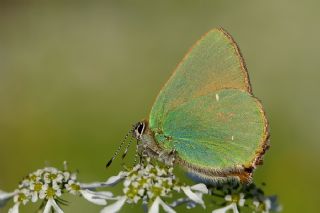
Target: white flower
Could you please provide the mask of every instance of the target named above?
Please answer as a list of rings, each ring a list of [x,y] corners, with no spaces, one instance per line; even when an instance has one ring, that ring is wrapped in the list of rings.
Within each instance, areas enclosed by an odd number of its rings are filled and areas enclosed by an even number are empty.
[[[120,174],[111,178],[116,180],[111,182],[117,182],[121,179],[124,179],[123,186],[124,186],[123,190],[125,199],[127,203],[136,203],[142,199],[144,204],[147,204],[150,200],[154,201],[150,210],[152,212],[158,212],[160,204],[167,212],[173,212],[175,211],[160,198],[167,197],[171,196],[171,192],[174,190],[178,192],[182,189],[188,197],[187,202],[191,202],[187,206],[195,205],[195,203],[200,204],[204,207],[204,202],[202,198],[203,194],[207,194],[209,189],[203,184],[197,184],[193,186],[186,186],[182,187],[177,184],[171,168],[170,169],[152,165],[153,164],[148,163],[147,165],[141,164],[137,165],[130,171],[121,176]],[[119,199],[124,202],[117,201],[116,203],[124,205],[125,201]],[[113,206],[102,209],[104,213]]]
[[[160,196],[164,196],[163,197],[167,195],[165,188],[166,187],[163,187],[160,183],[156,183],[152,185],[151,185],[147,192],[147,194],[151,200],[152,199]]]
[[[190,199],[186,197],[184,198],[180,198],[171,203],[170,206],[174,208],[180,205],[185,203],[189,203],[190,201]]]
[[[29,179],[26,179],[22,180],[18,187],[19,188],[29,187],[30,185],[30,180]]]
[[[66,185],[65,183],[65,187],[68,192],[74,195],[75,195],[79,194],[80,186],[80,184],[76,182],[75,181],[70,179]]]
[[[239,194],[239,198],[238,205],[241,207],[243,207],[245,202],[244,195],[245,194],[241,193]]]
[[[185,194],[193,201],[201,205],[202,205],[203,208],[205,208],[205,205],[203,200],[202,197],[203,194],[207,194],[208,193],[208,189],[207,188],[204,184],[200,183],[190,187],[191,186],[187,186],[181,187]],[[191,191],[194,190],[195,192]]]
[[[13,198],[15,205],[11,208],[9,209],[9,213],[18,213],[19,211],[19,207],[21,203],[24,205],[29,201],[30,197],[30,192],[29,190],[24,188],[25,189],[20,189],[15,191],[10,198],[13,196],[14,196]],[[6,197],[9,195],[5,196],[4,195],[4,199]]]
[[[40,192],[45,190],[47,189],[47,185],[40,182],[35,182],[37,183],[32,182],[29,187],[31,192],[30,192],[32,197],[31,201],[34,202],[35,202],[39,199],[38,198]]]
[[[243,192],[238,195],[226,195],[224,199],[229,202],[231,202],[230,204],[224,207],[217,209],[211,212],[214,213],[225,213],[229,211],[229,210],[233,210],[234,213],[239,213],[237,205],[240,207],[244,206],[245,201]]]
[[[231,201],[230,202],[232,201],[232,196],[230,195],[226,195],[224,199],[227,201]]]
[[[19,213],[19,209],[20,203],[16,203],[13,207],[9,209],[8,213]]]
[[[162,168],[156,167],[157,172],[158,176],[160,176],[167,175],[167,171],[166,170]]]
[[[46,167],[42,170],[45,172],[47,172],[51,173],[56,174],[59,170],[53,167]]]
[[[77,178],[77,174],[75,173],[71,173],[69,179],[74,180],[78,179]]]
[[[127,176],[127,172],[123,172],[121,171],[118,175],[114,176],[111,176],[107,181],[103,182],[84,183],[81,183],[80,186],[83,189],[92,189],[102,187],[108,186],[112,186],[116,184],[122,180]]]
[[[63,174],[64,173],[59,172],[54,170],[54,172],[48,172],[44,173],[44,179],[45,183],[62,183],[63,179],[65,178]]]
[[[21,203],[25,205],[29,200],[30,198],[30,192],[29,190],[24,188],[25,189],[20,189],[15,195],[13,198],[14,202],[17,203]]]
[[[208,193],[208,189],[205,184],[201,183],[191,186],[191,189],[202,193],[202,194],[206,194]]]
[[[28,175],[28,179],[23,180],[25,181],[29,181],[29,183],[36,182],[38,182],[41,178],[42,172],[44,171],[40,170],[36,170],[38,171],[32,173]],[[28,183],[27,185],[29,185]]]
[[[131,204],[141,202],[145,212],[154,213],[158,213],[161,207],[166,213],[175,213],[174,208],[182,204],[186,204],[186,208],[192,208],[199,204],[205,209],[205,203],[203,198],[209,191],[205,184],[200,183],[192,186],[181,184],[173,173],[173,168],[162,167],[154,164],[148,159],[147,159],[129,171],[122,171],[103,182],[83,183],[78,182],[76,173],[68,172],[66,166],[64,171],[51,167],[47,167],[31,173],[23,179],[16,191],[9,193],[0,191],[0,207],[4,205],[8,199],[13,197],[14,205],[9,211],[11,213],[19,213],[19,208],[21,204],[25,205],[29,201],[35,202],[40,199],[46,201],[44,208],[44,213],[56,212],[63,213],[59,205],[66,203],[59,197],[64,193],[69,193],[75,195],[79,195],[90,202],[95,204],[104,206],[100,213],[115,213],[119,211],[125,203]],[[275,196],[265,197],[259,188],[255,188],[254,184],[248,187],[239,185],[240,186],[228,185],[226,184],[224,189],[214,188],[218,193],[210,193],[210,196],[216,196],[220,197],[222,192],[227,202],[226,206],[216,209],[211,213],[225,213],[229,212],[238,213],[246,203],[245,196],[253,204],[247,206],[257,212],[267,213],[271,210],[280,210]],[[123,182],[123,195],[119,196],[114,196],[110,191],[95,191],[99,188],[113,186],[121,181]],[[166,203],[167,198],[171,199],[174,192],[180,193],[182,190],[185,194],[170,205]],[[231,195],[226,195],[224,191],[230,191]],[[109,204],[110,200],[113,203]]]
[[[255,200],[254,199],[253,204],[256,208],[257,209],[259,207],[260,203],[259,201]]]
[[[61,190],[57,185],[49,186],[46,184],[43,187],[43,191],[42,189],[39,193],[39,198],[42,199],[46,198],[48,199],[52,198],[59,197],[62,195]]]
[[[230,210],[233,210],[233,213],[239,213],[239,212],[237,208],[237,204],[236,203],[232,203],[227,206],[217,209],[212,211],[212,213],[226,213]]]
[[[100,192],[96,192],[86,189],[85,190],[81,190],[79,191],[84,198],[90,202],[91,202],[97,205],[106,205],[107,203],[106,199],[107,200],[114,200],[117,198],[114,198],[112,193],[107,191]]]
[[[0,207],[1,207],[5,205],[7,201],[17,194],[18,191],[10,192],[5,192],[0,190]]]
[[[49,198],[44,209],[43,213],[49,213],[51,212],[51,208],[53,208],[56,213],[63,213],[63,211],[58,205],[55,201],[54,199],[50,198]]]
[[[39,199],[48,199],[46,206],[44,210],[49,212],[52,207],[56,212],[62,212],[62,211],[55,201],[56,198],[62,196],[62,190],[65,189],[63,185],[63,181],[71,177],[71,175],[66,172],[65,173],[55,168],[51,167],[47,167],[43,169],[39,169],[36,171],[31,173],[19,184],[19,188],[14,195],[13,200],[15,204],[10,210],[12,212],[19,212],[19,207],[21,203],[25,205],[30,199],[33,202],[35,202]]]
[[[159,213],[159,206],[162,206],[164,211],[168,213],[175,213],[176,211],[174,210],[164,202],[162,201],[160,197],[157,197],[154,201],[148,212],[149,213]]]
[[[150,210],[152,212],[157,212],[159,209],[159,204],[168,212],[173,212],[175,211],[160,198],[165,197],[170,197],[173,190],[179,192],[181,187],[185,193],[188,197],[188,206],[195,205],[195,203],[200,204],[204,207],[204,202],[202,198],[203,194],[207,194],[209,189],[203,184],[197,184],[193,186],[186,186],[182,187],[178,185],[172,172],[172,168],[162,168],[158,166],[155,166],[150,163],[146,164],[139,164],[134,167],[131,171],[122,174],[120,173],[116,176],[109,178],[108,182],[113,179],[112,183],[117,182],[124,179],[123,183],[123,187],[124,196],[119,197],[117,202],[114,205],[118,207],[124,205],[124,203],[136,203],[140,200],[143,200],[143,204],[146,205],[150,200],[154,201]],[[102,212],[107,212],[107,210],[114,209],[113,204],[105,208],[104,208]],[[122,200],[125,198],[126,202]]]
[[[43,174],[43,169],[39,169],[34,172],[32,173],[39,177]]]
[[[110,205],[107,206],[100,211],[100,213],[115,213],[119,211],[125,203],[127,199],[126,196],[122,196],[117,198],[119,199],[114,203]]]
[[[243,207],[245,203],[244,195],[245,197],[244,193],[240,193],[239,195],[235,194],[237,195],[227,195],[225,196],[225,200],[229,202],[232,202],[233,205],[234,203],[237,209],[237,204],[239,207]]]
[[[264,210],[261,212],[265,213],[269,213],[269,211],[271,208],[271,200],[269,199],[265,199],[264,202]]]
[[[70,172],[66,171],[63,172],[64,180],[66,183],[69,179],[71,175]]]

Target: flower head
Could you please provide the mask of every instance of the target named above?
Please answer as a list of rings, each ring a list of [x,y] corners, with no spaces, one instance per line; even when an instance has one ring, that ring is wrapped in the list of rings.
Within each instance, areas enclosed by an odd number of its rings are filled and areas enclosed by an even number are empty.
[[[148,157],[145,162],[134,166],[132,169],[125,172],[121,172],[117,177],[123,181],[123,191],[124,195],[117,197],[117,201],[115,203],[104,208],[101,212],[114,212],[111,207],[115,207],[119,208],[126,203],[132,203],[136,204],[141,201],[142,204],[151,206],[148,212],[158,212],[160,205],[167,212],[174,212],[173,207],[179,202],[174,202],[174,204],[168,204],[165,202],[166,198],[171,198],[174,192],[184,191],[186,200],[190,203],[202,205],[204,208],[204,202],[201,195],[209,193],[207,187],[203,184],[199,184],[192,186],[181,184],[173,173],[173,168],[153,164]]]
[[[64,193],[68,193],[79,196],[94,204],[103,206],[101,213],[114,213],[120,211],[123,205],[127,204],[142,205],[147,212],[152,213],[158,213],[161,207],[166,213],[174,213],[176,207],[185,204],[187,208],[193,208],[198,205],[207,208],[206,203],[207,198],[217,206],[211,213],[225,213],[230,212],[237,213],[241,211],[248,212],[267,213],[281,210],[274,196],[265,196],[262,190],[253,184],[245,185],[238,183],[226,183],[219,186],[211,186],[208,188],[205,184],[201,183],[190,185],[180,182],[173,172],[173,168],[169,167],[153,162],[148,157],[140,163],[136,165],[131,169],[126,169],[102,182],[82,183],[78,181],[76,173],[72,173],[67,169],[66,164],[64,170],[60,170],[56,168],[50,167],[36,170],[25,177],[20,183],[15,191],[9,193],[0,191],[0,208],[12,197],[14,202],[13,207],[8,211],[11,213],[18,213],[20,205],[26,205],[29,201],[33,202],[42,201],[43,213],[55,212],[62,213],[61,205],[66,204],[66,201],[61,198]],[[108,191],[97,191],[97,189],[114,186],[119,183],[122,183],[122,195],[115,195]],[[178,199],[173,197],[178,195]]]
[[[64,200],[60,199],[63,193],[67,192],[76,195],[80,195],[80,194],[88,200],[94,203],[101,203],[101,198],[98,193],[93,197],[87,196],[91,192],[90,190],[81,188],[81,184],[77,180],[76,173],[69,172],[66,167],[63,171],[56,168],[50,167],[45,167],[45,168],[36,170],[36,171],[29,174],[22,180],[18,186],[18,189],[14,193],[0,194],[0,203],[4,202],[11,197],[13,197],[14,205],[10,210],[10,212],[18,212],[20,204],[24,205],[28,203],[29,201],[34,202],[41,200],[47,204],[44,207],[44,212],[49,212],[53,208],[57,212],[62,212],[61,207],[60,209],[59,204],[65,204]],[[105,196],[103,196],[103,200],[102,205],[106,205]]]

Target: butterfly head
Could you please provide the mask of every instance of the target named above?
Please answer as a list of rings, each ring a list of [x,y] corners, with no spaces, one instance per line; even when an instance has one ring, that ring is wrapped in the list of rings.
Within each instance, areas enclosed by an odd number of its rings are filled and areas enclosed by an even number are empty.
[[[140,140],[145,130],[146,125],[145,122],[139,122],[136,124],[135,125],[133,132],[133,136],[138,140]]]

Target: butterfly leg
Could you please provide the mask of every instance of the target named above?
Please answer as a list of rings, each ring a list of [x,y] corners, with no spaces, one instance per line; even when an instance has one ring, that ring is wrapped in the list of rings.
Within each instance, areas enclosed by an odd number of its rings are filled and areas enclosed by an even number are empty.
[[[170,152],[162,151],[159,153],[158,158],[159,160],[169,166],[173,166],[175,161],[176,151],[175,149],[171,150]]]
[[[150,157],[151,158],[155,158],[157,159],[159,155],[159,152],[156,150],[154,150],[149,147],[145,144],[140,143],[138,146],[137,151],[138,154],[140,158],[140,163],[144,162],[143,161],[143,159]]]

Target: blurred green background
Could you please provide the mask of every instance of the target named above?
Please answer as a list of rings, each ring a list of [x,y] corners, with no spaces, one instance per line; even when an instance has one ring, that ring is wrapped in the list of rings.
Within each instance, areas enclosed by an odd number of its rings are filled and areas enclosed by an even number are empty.
[[[271,126],[271,148],[265,158],[265,163],[255,173],[256,183],[267,182],[266,193],[278,195],[283,206],[284,212],[319,212],[320,169],[318,160],[320,144],[318,140],[320,113],[320,61],[319,56],[320,48],[319,1],[294,1],[284,0],[256,1],[233,1],[229,0],[209,1],[96,1],[17,1],[0,1],[0,188],[7,191],[14,189],[21,178],[30,172],[45,165],[62,166],[63,159],[69,161],[70,167],[80,171],[80,179],[85,182],[104,179],[120,170],[120,159],[107,171],[105,164],[133,123],[147,116],[157,93],[188,49],[203,34],[212,28],[222,26],[230,32],[238,43],[247,62],[254,93],[264,103]],[[69,206],[65,208],[66,212],[96,212],[101,208],[76,197]],[[140,208],[127,207],[122,212],[140,211]],[[37,204],[29,208],[21,208],[25,212],[34,212]]]

